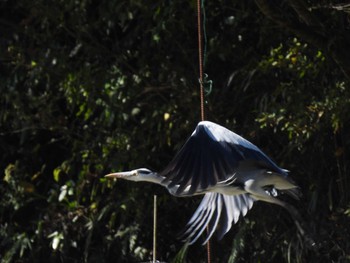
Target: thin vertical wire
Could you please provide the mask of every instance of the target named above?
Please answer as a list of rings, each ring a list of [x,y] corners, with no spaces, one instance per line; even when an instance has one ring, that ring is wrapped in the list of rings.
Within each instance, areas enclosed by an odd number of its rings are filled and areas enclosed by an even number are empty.
[[[205,119],[204,95],[203,78],[203,62],[202,41],[202,29],[201,12],[201,8],[202,8],[201,4],[201,0],[197,0],[197,20],[198,28],[197,26],[198,38],[198,48],[199,68],[199,73],[200,93],[200,102],[201,116],[201,120],[204,121]],[[207,263],[211,263],[211,249],[210,240],[208,240],[207,245]],[[207,225],[207,233],[209,233],[209,229]]]
[[[154,201],[153,218],[153,263],[156,263],[156,236],[157,220],[157,195],[154,195]]]
[[[210,238],[207,242],[207,248],[206,246],[207,250],[207,262],[210,263],[211,263],[211,249]],[[209,228],[207,225],[207,233],[209,233]]]
[[[199,72],[200,93],[200,102],[201,116],[201,120],[204,121],[205,120],[204,103],[204,96],[203,77],[203,64],[202,45],[202,34],[201,12],[201,0],[197,0],[197,22],[198,26],[197,30],[198,34],[198,44]]]

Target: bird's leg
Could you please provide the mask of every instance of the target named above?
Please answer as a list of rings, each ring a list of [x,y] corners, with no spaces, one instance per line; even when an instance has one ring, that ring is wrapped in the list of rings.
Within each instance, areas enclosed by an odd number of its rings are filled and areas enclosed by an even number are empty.
[[[318,246],[312,237],[313,234],[308,231],[307,232],[305,231],[306,225],[305,227],[306,223],[305,222],[298,211],[295,207],[287,203],[283,202],[279,200],[283,205],[284,208],[289,211],[289,212],[292,216],[297,227],[299,231],[299,232],[306,242],[307,246],[310,248],[314,249]]]
[[[247,192],[251,194],[254,199],[264,201],[270,203],[276,204],[283,207],[284,208],[291,214],[294,221],[300,234],[304,237],[307,243],[310,247],[314,247],[316,244],[314,240],[307,234],[302,225],[305,225],[303,220],[298,210],[291,205],[276,198],[272,196],[267,193],[266,192],[256,180],[247,180],[244,187]]]
[[[255,179],[248,179],[247,181],[246,179],[244,186],[244,190],[251,194],[256,200],[259,200],[264,201],[269,203],[273,203],[279,205],[283,207],[285,207],[285,203],[280,200],[275,198],[267,193],[266,192],[264,188],[263,190],[264,184],[263,186],[260,179],[260,181]]]

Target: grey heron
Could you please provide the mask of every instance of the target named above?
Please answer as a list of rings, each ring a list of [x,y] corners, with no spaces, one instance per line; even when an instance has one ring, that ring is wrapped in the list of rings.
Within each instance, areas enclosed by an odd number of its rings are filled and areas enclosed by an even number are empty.
[[[262,201],[279,205],[288,210],[294,218],[299,219],[299,214],[295,208],[287,203],[277,198],[279,193],[284,192],[297,199],[300,195],[299,188],[288,176],[288,171],[279,167],[265,154],[256,146],[247,140],[233,132],[215,123],[207,121],[198,122],[195,130],[174,158],[163,171],[159,173],[143,168],[125,172],[112,173],[105,176],[109,178],[119,178],[137,182],[142,181],[163,185],[173,196],[184,197],[196,195],[205,195],[199,206],[189,221],[184,234],[185,239],[191,244],[200,237],[204,230],[208,228],[208,233],[204,243],[208,241],[216,230],[220,240],[231,228],[232,223],[236,223],[241,215],[245,216],[252,207],[255,201]]]

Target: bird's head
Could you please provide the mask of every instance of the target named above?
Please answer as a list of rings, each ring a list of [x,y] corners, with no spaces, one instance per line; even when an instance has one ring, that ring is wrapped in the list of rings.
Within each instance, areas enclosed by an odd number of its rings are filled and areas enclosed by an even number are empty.
[[[141,168],[133,170],[122,172],[108,174],[104,176],[107,178],[118,178],[137,182],[140,181],[151,181],[150,179],[155,177],[156,175],[156,173],[155,173],[150,170],[146,168]]]

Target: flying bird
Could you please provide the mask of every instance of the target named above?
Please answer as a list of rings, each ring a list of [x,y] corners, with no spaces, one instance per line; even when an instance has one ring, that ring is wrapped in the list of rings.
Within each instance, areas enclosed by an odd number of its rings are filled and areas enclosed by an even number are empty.
[[[141,181],[154,183],[162,185],[173,195],[179,197],[185,197],[197,195],[204,195],[199,206],[187,224],[184,234],[184,238],[189,244],[193,244],[201,236],[205,229],[209,229],[203,244],[207,242],[216,231],[220,240],[231,228],[232,224],[236,223],[240,216],[245,216],[252,207],[255,201],[262,201],[279,205],[288,210],[297,222],[300,217],[298,211],[291,205],[277,198],[280,193],[286,193],[298,200],[300,196],[299,188],[288,175],[288,171],[279,167],[265,154],[256,146],[242,137],[224,127],[210,121],[200,121],[195,130],[180,150],[164,170],[158,173],[145,168],[136,169],[131,171],[107,174],[106,178],[119,178],[137,182]]]

